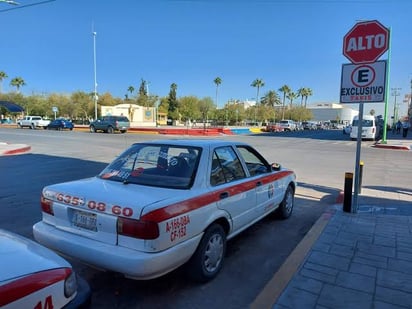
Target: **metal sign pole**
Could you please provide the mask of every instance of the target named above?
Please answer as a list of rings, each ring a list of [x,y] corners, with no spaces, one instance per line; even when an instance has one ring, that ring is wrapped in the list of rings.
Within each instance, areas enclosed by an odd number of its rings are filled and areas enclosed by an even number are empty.
[[[358,196],[359,192],[360,170],[360,156],[361,152],[362,130],[363,117],[364,107],[364,103],[360,102],[362,103],[359,103],[358,126],[357,139],[356,156],[355,171],[355,180],[354,189],[353,202],[352,213],[357,213],[358,209]]]

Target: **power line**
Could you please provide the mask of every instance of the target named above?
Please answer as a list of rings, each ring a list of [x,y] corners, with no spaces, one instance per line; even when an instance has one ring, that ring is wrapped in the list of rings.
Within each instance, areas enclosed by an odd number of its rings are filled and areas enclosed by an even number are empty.
[[[52,2],[57,1],[55,0],[45,0],[47,1],[43,1],[29,4],[23,5],[19,5],[15,7],[0,10],[0,12],[4,12],[14,10],[20,9],[28,7],[35,6]]]

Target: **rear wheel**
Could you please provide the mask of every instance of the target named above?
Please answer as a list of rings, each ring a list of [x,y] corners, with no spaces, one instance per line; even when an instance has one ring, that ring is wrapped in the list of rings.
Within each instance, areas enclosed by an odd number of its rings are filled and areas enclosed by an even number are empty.
[[[31,124],[31,129],[35,129],[36,128],[34,124]]]
[[[214,278],[218,274],[222,267],[226,250],[226,235],[221,225],[217,224],[212,224],[205,232],[201,241],[196,251],[187,264],[188,275],[194,280],[200,282],[206,282]]]
[[[277,210],[276,209],[276,213],[280,218],[284,219],[289,218],[292,213],[294,204],[294,190],[291,185],[289,185],[285,193],[284,197]]]
[[[95,127],[93,125],[91,126],[90,127],[90,131],[91,133],[95,133],[96,131]]]
[[[107,133],[112,134],[114,133],[114,131],[113,127],[109,126],[107,130]]]

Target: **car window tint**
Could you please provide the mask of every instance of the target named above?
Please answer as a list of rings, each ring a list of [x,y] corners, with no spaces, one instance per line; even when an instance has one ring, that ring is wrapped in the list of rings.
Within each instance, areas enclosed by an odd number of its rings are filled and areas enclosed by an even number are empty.
[[[253,176],[269,172],[271,170],[266,160],[261,156],[252,148],[250,147],[238,146],[237,148],[243,158],[245,162],[250,175]]]
[[[99,175],[100,178],[110,180],[123,182],[126,184],[136,184],[152,186],[182,189],[189,189],[193,183],[196,173],[201,151],[196,147],[190,147],[169,145],[137,144],[132,146],[122,154],[105,169]]]
[[[239,159],[232,147],[226,146],[228,147],[221,147],[216,149],[213,156],[212,162],[212,166],[210,183],[213,185],[217,185],[223,183],[225,183],[244,178],[246,177],[245,171],[244,171]]]

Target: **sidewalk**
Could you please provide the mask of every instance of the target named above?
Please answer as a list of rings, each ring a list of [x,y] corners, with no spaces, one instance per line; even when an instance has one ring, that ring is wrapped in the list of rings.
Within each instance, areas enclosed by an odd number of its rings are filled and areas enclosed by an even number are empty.
[[[358,200],[358,208],[356,213],[343,212],[342,204],[332,205],[319,219],[256,299],[250,308],[276,308],[280,309],[291,308],[334,308],[412,308],[412,192],[384,192],[370,189],[363,191]]]

